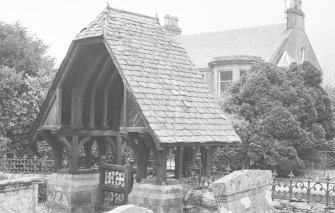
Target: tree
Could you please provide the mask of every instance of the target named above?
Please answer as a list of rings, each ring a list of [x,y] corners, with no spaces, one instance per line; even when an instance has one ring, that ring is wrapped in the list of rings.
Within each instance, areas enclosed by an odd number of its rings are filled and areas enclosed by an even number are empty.
[[[29,35],[28,30],[18,23],[12,24],[8,24],[0,21],[0,65],[6,66],[10,68],[14,68],[18,72],[23,72],[30,75],[36,75],[40,69],[48,70],[52,70],[54,66],[54,58],[48,55],[47,54],[48,46],[45,45],[42,40],[41,40],[35,36]]]
[[[29,151],[28,134],[29,130],[36,116],[50,86],[55,72],[53,68],[54,64],[54,59],[46,54],[47,46],[38,38],[29,34],[25,28],[18,24],[10,25],[11,24],[0,23],[0,149],[10,148],[18,155]]]
[[[0,69],[0,94],[2,94],[0,98],[0,136],[2,143],[2,149],[5,146],[16,152],[17,155],[25,153],[29,150],[28,135],[31,126],[39,111],[39,108],[46,95],[46,93],[52,82],[53,76],[53,72],[42,70],[36,73],[36,76],[29,76],[23,77],[23,72],[16,73],[15,70],[2,66]],[[23,86],[26,89],[22,89]]]
[[[326,85],[324,88],[328,95],[330,100],[331,100],[331,104],[333,112],[334,114],[335,112],[335,85]]]
[[[333,139],[335,134],[334,119],[331,107],[331,102],[326,92],[320,85],[322,81],[322,72],[308,62],[301,64],[294,63],[287,69],[279,68],[267,63],[260,63],[254,64],[248,73],[238,82],[233,85],[229,92],[229,96],[223,101],[222,106],[227,113],[231,114],[232,122],[237,133],[241,138],[243,142],[242,147],[238,147],[240,153],[239,158],[245,156],[243,161],[250,162],[254,166],[269,169],[276,168],[280,175],[286,175],[292,170],[296,173],[300,173],[304,170],[305,165],[315,153],[316,150],[321,150],[326,149],[330,146],[329,141]],[[227,157],[227,154],[222,153],[216,158],[219,160]],[[234,161],[242,162],[243,159],[238,159]]]

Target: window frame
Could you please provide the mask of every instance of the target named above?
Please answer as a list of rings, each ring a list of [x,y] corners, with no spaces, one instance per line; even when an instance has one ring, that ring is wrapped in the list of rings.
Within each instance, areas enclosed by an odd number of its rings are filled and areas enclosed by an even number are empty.
[[[220,84],[225,83],[227,83],[232,84],[233,80],[233,69],[226,69],[222,70],[219,70],[218,73],[218,88],[219,100],[221,97],[221,93],[222,93],[221,89],[222,85]],[[221,73],[223,73],[224,72],[230,72],[231,74],[231,80],[221,80]]]

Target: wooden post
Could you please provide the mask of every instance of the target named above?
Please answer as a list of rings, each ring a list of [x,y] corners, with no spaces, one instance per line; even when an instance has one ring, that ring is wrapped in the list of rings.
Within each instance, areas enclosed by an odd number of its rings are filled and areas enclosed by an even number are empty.
[[[175,179],[179,179],[180,174],[178,174],[179,168],[179,156],[180,158],[179,153],[179,147],[175,147],[173,148],[174,152],[173,150],[174,154],[174,160],[175,164],[174,177]]]
[[[183,167],[182,174],[185,178],[188,174],[186,173],[189,171],[186,171],[190,168],[192,161],[192,148],[190,147],[184,147],[183,154],[182,169]]]
[[[128,200],[128,194],[130,193],[131,189],[132,179],[131,181],[132,177],[132,166],[129,158],[127,159],[126,160],[125,170],[124,187],[124,203],[122,204],[127,204]]]
[[[60,169],[62,168],[63,156],[63,146],[61,145],[57,146],[56,146],[53,152],[54,156],[54,167],[53,171],[56,172]]]
[[[204,168],[206,173],[204,174],[208,176],[212,173],[211,172],[212,164],[214,152],[214,147],[210,147],[206,146],[204,152],[205,150],[205,157]]]
[[[176,170],[177,170],[176,173],[177,174],[176,179],[181,179],[183,176],[183,159],[184,151],[184,147],[179,147],[177,152],[178,156],[178,160],[179,161],[175,162]],[[177,169],[178,168],[178,171]]]
[[[122,159],[122,151],[123,137],[119,136],[117,138],[116,150],[116,154],[115,152],[116,156],[115,155],[116,159],[116,163],[117,165],[121,165],[122,161],[121,163]]]
[[[145,178],[147,173],[148,173],[148,162],[151,148],[145,147],[144,146],[143,155],[144,153],[143,161],[144,159],[143,167],[143,171],[142,178]]]
[[[87,142],[82,146],[84,146],[85,156],[85,165],[84,165],[86,169],[89,169],[92,165],[92,160],[93,162],[92,156],[92,152],[91,147],[92,149],[93,141],[91,140]]]
[[[156,157],[160,158],[156,165],[156,184],[159,185],[166,185],[167,181],[166,173],[167,161],[167,156],[169,148],[167,148],[165,147],[162,151],[158,151],[160,154],[161,155]]]
[[[143,145],[142,141],[138,138],[134,139],[134,140],[137,147],[137,153],[138,151],[137,158],[137,164],[136,177],[136,181],[137,183],[141,183],[141,179],[143,175],[143,160],[144,156],[143,151]]]
[[[78,171],[78,167],[79,151],[81,150],[78,150],[79,146],[78,145],[78,138],[80,137],[76,136],[73,136],[72,139],[72,152],[70,164],[70,173],[74,174],[75,173]]]
[[[98,190],[98,207],[100,208],[104,204],[104,200],[105,198],[103,189],[105,182],[105,170],[103,166],[104,165],[99,165],[100,179]]]

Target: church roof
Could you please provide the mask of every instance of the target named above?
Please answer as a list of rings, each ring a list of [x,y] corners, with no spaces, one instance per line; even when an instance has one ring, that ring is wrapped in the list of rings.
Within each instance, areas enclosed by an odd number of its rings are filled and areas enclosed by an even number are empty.
[[[162,144],[177,143],[205,143],[209,142],[222,143],[239,142],[240,140],[218,104],[204,80],[188,56],[185,50],[172,38],[163,29],[156,18],[133,13],[108,7],[92,22],[75,37],[76,42],[96,37],[101,37],[128,90],[133,96],[139,107],[150,133]]]
[[[286,23],[278,24],[254,27],[218,32],[213,32],[189,35],[176,36],[176,39],[187,51],[193,61],[198,68],[207,68],[209,63],[216,57],[239,55],[246,55],[260,57],[264,60],[269,62],[273,62],[272,60],[274,56],[280,48],[285,42],[292,30],[286,30]]]

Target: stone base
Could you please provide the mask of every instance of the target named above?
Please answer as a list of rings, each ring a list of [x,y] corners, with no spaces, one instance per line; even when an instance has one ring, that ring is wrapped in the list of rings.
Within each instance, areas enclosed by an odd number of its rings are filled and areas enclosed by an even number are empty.
[[[55,173],[48,177],[47,194],[47,201],[46,203],[47,207],[56,210],[60,212],[69,213],[90,213],[95,212],[97,201],[98,188],[99,180],[99,173],[89,174],[61,174]]]
[[[150,209],[155,213],[183,213],[183,207],[182,203],[183,197],[183,188],[181,184],[175,185],[166,185],[162,186],[145,183],[134,183],[132,191],[129,195],[128,199],[130,204],[132,204]]]

